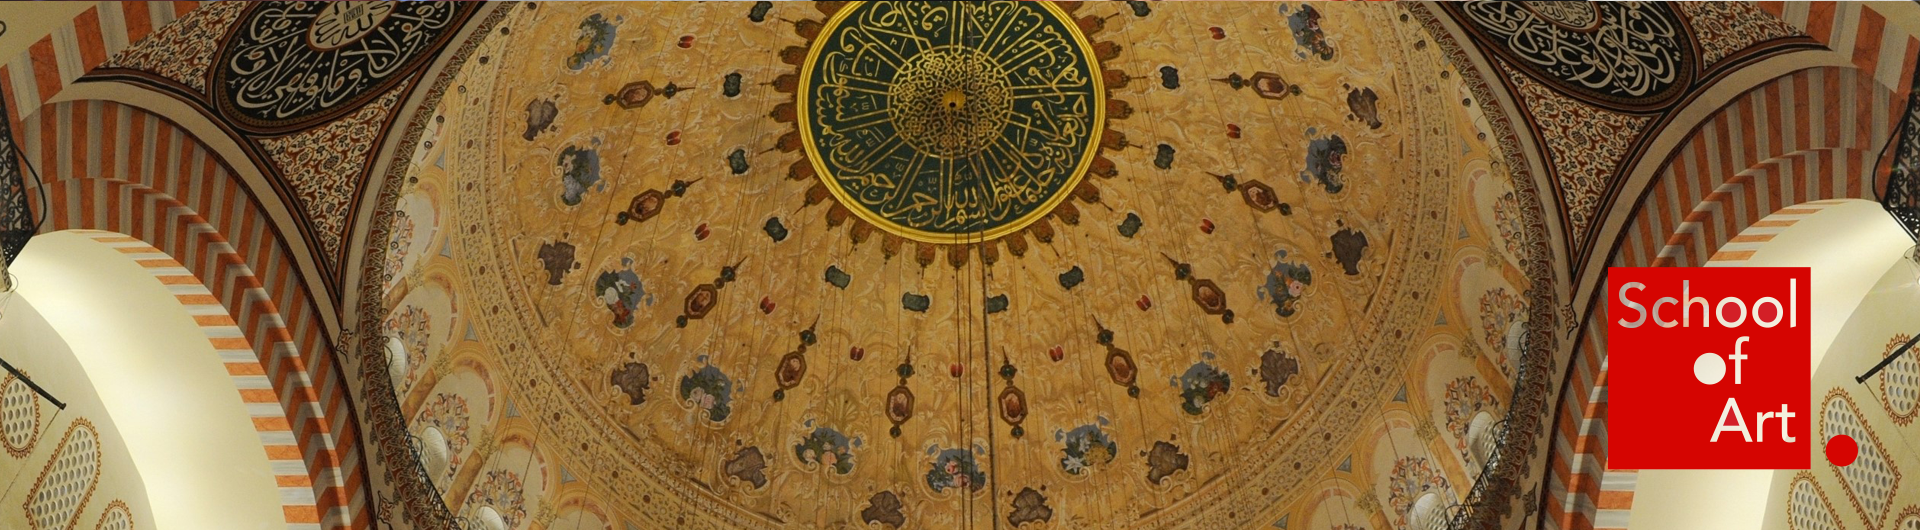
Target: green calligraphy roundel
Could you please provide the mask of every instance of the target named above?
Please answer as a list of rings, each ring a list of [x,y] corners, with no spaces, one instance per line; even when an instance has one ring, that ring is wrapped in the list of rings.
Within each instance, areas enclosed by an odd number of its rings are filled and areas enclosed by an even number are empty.
[[[804,147],[822,181],[839,202],[865,220],[895,234],[922,242],[953,243],[987,240],[1018,231],[1047,214],[1073,191],[1096,155],[1107,100],[1091,45],[1063,10],[1049,2],[853,2],[834,14],[813,43],[802,67],[797,107]]]

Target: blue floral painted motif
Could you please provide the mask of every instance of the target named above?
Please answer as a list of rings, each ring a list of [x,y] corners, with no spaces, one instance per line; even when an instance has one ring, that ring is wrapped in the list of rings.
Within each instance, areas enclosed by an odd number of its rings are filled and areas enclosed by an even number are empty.
[[[1275,264],[1271,269],[1264,285],[1257,289],[1257,295],[1275,306],[1277,314],[1282,317],[1292,316],[1296,312],[1299,299],[1306,293],[1306,288],[1312,284],[1312,272],[1305,263],[1293,263],[1286,261],[1287,251],[1281,250],[1275,253]]]
[[[1061,468],[1069,474],[1079,475],[1087,472],[1094,468],[1111,462],[1117,453],[1117,445],[1111,436],[1101,428],[1107,421],[1101,417],[1096,424],[1088,424],[1077,427],[1069,431],[1056,431],[1055,438],[1063,443],[1063,456],[1060,460]]]
[[[1344,158],[1348,151],[1347,145],[1343,138],[1338,134],[1310,139],[1306,161],[1306,167],[1300,176],[1304,182],[1318,182],[1329,193],[1338,193],[1345,187],[1342,173]]]
[[[732,386],[731,379],[715,366],[707,365],[689,375],[681,377],[679,388],[679,395],[682,400],[702,412],[711,422],[725,422],[731,411],[730,407]],[[704,363],[706,358],[702,355],[701,359]]]
[[[622,258],[623,270],[611,270],[603,272],[597,277],[594,286],[593,296],[603,304],[612,315],[612,325],[618,328],[626,328],[632,325],[634,318],[634,312],[643,302],[648,305],[652,304],[653,298],[649,296],[637,274],[631,268],[633,264],[631,258]]]
[[[855,465],[855,456],[850,452],[853,447],[857,447],[861,441],[857,438],[850,438],[837,430],[823,426],[817,427],[800,443],[793,446],[796,456],[803,465],[808,466],[818,465],[840,475],[850,474]],[[813,421],[809,420],[807,424],[811,426]]]
[[[1322,15],[1312,6],[1303,4],[1288,17],[1288,23],[1297,44],[1302,50],[1301,54],[1315,56],[1322,60],[1332,60],[1335,50],[1326,38],[1321,26]],[[1286,13],[1286,9],[1283,5],[1281,13]]]
[[[618,24],[623,21],[623,17],[616,17],[610,22],[597,12],[582,21],[576,34],[575,52],[566,59],[566,67],[578,72],[594,62],[604,58],[608,55],[615,41]]]
[[[568,146],[562,150],[557,158],[556,163],[560,170],[563,189],[561,195],[562,201],[565,205],[572,206],[578,205],[591,187],[595,192],[606,188],[601,180],[600,158],[595,148]]]
[[[1181,409],[1189,415],[1199,415],[1205,412],[1207,405],[1230,390],[1232,384],[1230,375],[1208,362],[1202,361],[1194,364],[1173,382],[1180,390],[1182,399]],[[1211,359],[1211,352],[1204,356]]]
[[[937,494],[949,488],[957,488],[969,491],[977,491],[984,487],[986,480],[985,474],[979,467],[973,453],[963,448],[941,450],[936,446],[929,449],[929,453],[936,456],[926,477],[927,483]]]

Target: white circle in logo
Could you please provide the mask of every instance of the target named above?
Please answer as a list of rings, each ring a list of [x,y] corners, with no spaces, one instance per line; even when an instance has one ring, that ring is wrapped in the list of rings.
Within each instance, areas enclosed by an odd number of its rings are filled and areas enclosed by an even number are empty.
[[[1695,359],[1693,366],[1693,373],[1700,382],[1707,385],[1714,385],[1723,379],[1726,373],[1726,366],[1721,357],[1713,353],[1704,353]]]

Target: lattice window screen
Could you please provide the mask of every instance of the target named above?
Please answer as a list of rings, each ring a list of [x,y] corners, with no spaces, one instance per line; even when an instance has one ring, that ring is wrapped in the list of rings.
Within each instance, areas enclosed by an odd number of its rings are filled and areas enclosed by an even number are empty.
[[[133,524],[131,515],[127,505],[122,500],[114,500],[103,513],[100,520],[94,530],[133,530]]]
[[[16,458],[24,458],[30,454],[39,437],[40,425],[40,400],[26,383],[9,375],[0,380],[0,446],[4,446],[9,456]]]
[[[1790,491],[1790,497],[1788,505],[1789,517],[1789,526],[1791,530],[1842,530],[1837,514],[1833,513],[1832,508],[1810,476],[1803,475],[1795,480]]]
[[[1910,422],[1920,410],[1920,357],[1910,353],[1895,360],[1880,374],[1880,396],[1884,407],[1897,424],[1904,425]]]
[[[83,419],[76,419],[62,438],[61,443],[37,479],[24,506],[33,530],[72,530],[97,483],[100,471],[100,449],[97,432],[91,423]]]
[[[1877,523],[1884,520],[1890,507],[1898,473],[1882,448],[1878,439],[1865,426],[1850,400],[1838,392],[1829,395],[1823,406],[1820,440],[1836,435],[1847,435],[1855,440],[1859,448],[1858,458],[1850,465],[1838,468],[1842,484],[1861,513],[1862,518]]]

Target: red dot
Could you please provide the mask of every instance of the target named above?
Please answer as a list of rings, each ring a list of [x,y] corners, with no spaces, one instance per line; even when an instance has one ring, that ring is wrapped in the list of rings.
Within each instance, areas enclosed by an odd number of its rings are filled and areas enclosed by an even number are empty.
[[[1776,321],[1778,318],[1777,314],[1779,310],[1779,306],[1772,304],[1760,304],[1756,303],[1754,310],[1756,318],[1763,321]]]
[[[1858,445],[1850,436],[1842,434],[1833,436],[1827,443],[1825,450],[1826,457],[1832,465],[1844,467],[1854,462],[1858,454]]]

